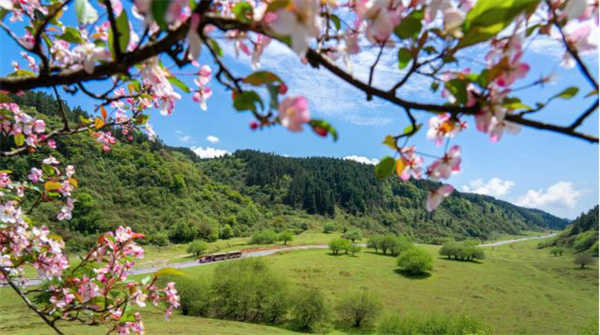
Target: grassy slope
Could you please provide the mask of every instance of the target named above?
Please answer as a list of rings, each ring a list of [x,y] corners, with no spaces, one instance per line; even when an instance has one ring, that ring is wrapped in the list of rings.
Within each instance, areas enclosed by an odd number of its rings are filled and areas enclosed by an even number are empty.
[[[527,333],[536,334],[575,334],[576,330],[598,316],[598,292],[597,263],[592,268],[581,270],[576,268],[570,255],[554,258],[545,251],[536,249],[537,241],[528,241],[487,249],[487,258],[482,264],[449,261],[436,257],[435,268],[431,277],[420,279],[407,278],[397,272],[394,258],[363,252],[358,257],[344,256],[335,257],[322,250],[288,252],[264,258],[272,267],[288,276],[295,284],[303,286],[316,285],[324,289],[333,304],[346,290],[364,288],[374,290],[384,301],[386,313],[418,314],[431,313],[465,313],[483,318],[499,334]],[[162,321],[162,313],[151,308],[143,311],[149,334],[190,333],[217,334],[284,334],[290,332],[279,328],[181,316],[176,316],[172,322],[166,323]],[[0,334],[49,334],[31,313],[26,311],[20,302],[11,298],[6,289],[2,289],[0,303]],[[191,276],[210,276],[215,265],[185,269]],[[101,333],[98,328],[68,327],[67,333]],[[316,234],[305,237],[309,240],[320,241],[332,235]],[[426,246],[433,253],[437,253],[437,247]],[[298,238],[297,243],[302,243],[303,238]]]
[[[572,334],[591,319],[598,317],[598,288],[597,265],[590,269],[579,270],[572,263],[571,256],[554,258],[546,252],[535,249],[537,241],[531,241],[487,249],[487,259],[481,264],[450,261],[436,258],[435,270],[430,278],[418,279],[406,278],[395,270],[395,259],[366,252],[357,257],[343,256],[339,257],[331,256],[322,250],[300,251],[285,253],[265,258],[275,269],[288,274],[290,279],[302,286],[316,285],[325,289],[331,301],[335,302],[341,294],[350,289],[369,288],[383,298],[387,313],[401,313],[420,314],[436,312],[443,313],[464,313],[480,317],[499,334],[522,332],[536,334]],[[209,275],[214,266],[185,269],[192,275]],[[432,253],[437,253],[437,247],[427,246]]]

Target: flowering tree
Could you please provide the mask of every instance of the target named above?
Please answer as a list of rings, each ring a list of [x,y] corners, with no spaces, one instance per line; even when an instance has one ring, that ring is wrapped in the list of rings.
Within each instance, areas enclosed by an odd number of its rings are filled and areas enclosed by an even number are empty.
[[[271,45],[281,42],[295,52],[306,67],[324,68],[343,82],[364,92],[366,100],[377,98],[391,103],[406,115],[408,122],[404,132],[388,135],[383,142],[395,154],[382,159],[374,171],[380,179],[396,174],[404,180],[426,177],[435,181],[446,180],[461,167],[461,148],[448,143],[471,123],[493,141],[499,141],[505,132],[517,134],[522,127],[537,128],[598,144],[598,136],[581,132],[580,127],[598,108],[598,82],[580,55],[597,48],[592,41],[598,25],[598,0],[477,0],[350,0],[346,2],[331,0],[215,1],[161,0],[135,0],[132,4],[114,0],[0,0],[0,29],[20,47],[24,63],[13,62],[14,72],[0,78],[0,156],[7,157],[30,153],[41,147],[55,148],[55,138],[88,131],[106,152],[116,141],[113,132],[117,131],[130,138],[133,132],[144,131],[150,140],[156,137],[148,121],[153,109],[167,116],[175,111],[177,101],[187,94],[205,110],[212,91],[208,85],[213,77],[230,92],[234,109],[251,113],[256,119],[249,125],[253,129],[283,126],[296,133],[309,126],[318,136],[337,138],[337,132],[328,122],[311,118],[306,97],[287,95],[288,88],[278,74],[259,70],[261,54]],[[77,320],[88,324],[109,323],[111,331],[143,333],[140,315],[131,311],[131,305],[145,306],[147,298],[155,304],[165,301],[168,314],[180,304],[173,283],[162,289],[155,284],[160,273],[137,282],[127,278],[136,258],[143,257],[143,250],[134,242],[144,236],[124,227],[101,235],[95,247],[80,261],[71,264],[63,252],[64,242],[47,227],[32,223],[23,207],[25,199],[35,199],[33,207],[42,202],[58,202],[56,220],[70,220],[75,203],[70,193],[78,186],[73,166],[62,167],[52,155],[31,170],[28,180],[12,181],[10,171],[0,171],[0,282],[9,284],[33,311],[60,334],[57,320]],[[545,34],[564,47],[563,66],[577,68],[590,87],[569,87],[559,92],[549,92],[546,98],[532,107],[522,102],[519,96],[529,88],[543,86],[550,79],[548,75],[517,87],[517,81],[527,78],[532,66],[523,61],[524,44]],[[26,114],[10,97],[38,88],[51,88],[60,103],[59,89],[69,94],[83,94],[97,100],[94,118],[73,125],[61,104],[63,124],[58,129],[47,129],[45,123]],[[553,100],[575,98],[581,88],[585,90],[579,99],[594,100],[568,125],[555,124],[543,118],[543,110],[551,108]],[[423,103],[399,97],[404,85],[416,76],[428,80],[434,96],[440,90],[444,104]],[[445,149],[439,154],[424,154],[409,142],[420,130],[414,112],[432,113],[426,136]],[[382,89],[373,83],[383,53],[398,54],[397,83]],[[223,57],[222,43],[229,43],[257,71],[247,76],[236,75]],[[375,49],[377,54],[365,81],[352,75],[352,58]],[[31,264],[47,282],[38,289],[27,290],[22,268]],[[426,210],[434,210],[454,189],[446,184],[428,194]],[[485,53],[485,60],[471,69],[464,66],[465,53]],[[192,89],[172,73],[175,67],[196,75]],[[197,61],[201,52],[209,53],[217,72]],[[42,302],[35,303],[28,297],[36,292]]]

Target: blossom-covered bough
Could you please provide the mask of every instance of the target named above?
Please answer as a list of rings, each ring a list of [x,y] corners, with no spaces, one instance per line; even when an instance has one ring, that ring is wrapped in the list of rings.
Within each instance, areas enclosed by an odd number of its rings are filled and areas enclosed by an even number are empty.
[[[155,109],[165,116],[175,112],[177,101],[189,97],[205,111],[212,93],[211,78],[230,91],[234,109],[253,113],[252,130],[280,125],[295,132],[309,126],[318,136],[338,138],[337,132],[327,121],[311,118],[307,97],[288,95],[288,87],[278,74],[259,69],[261,56],[273,44],[284,44],[296,53],[306,67],[323,68],[342,81],[362,91],[366,100],[385,100],[408,118],[406,129],[388,136],[383,141],[394,154],[382,159],[374,171],[380,179],[395,174],[404,180],[426,177],[441,182],[460,170],[461,148],[449,143],[471,123],[493,141],[499,141],[505,132],[517,134],[522,126],[544,130],[598,144],[598,135],[581,132],[581,125],[598,109],[598,82],[581,54],[597,50],[598,0],[348,0],[197,1],[181,0],[65,0],[0,0],[0,25],[5,37],[20,47],[22,60],[13,62],[14,71],[0,78],[0,156],[7,157],[34,152],[41,147],[56,148],[55,138],[88,131],[106,152],[116,141],[113,132],[121,132],[126,140],[133,132],[144,131],[151,140],[156,136],[148,120]],[[80,321],[86,324],[109,324],[109,331],[144,333],[141,317],[132,307],[165,302],[168,314],[180,304],[172,282],[162,289],[155,284],[160,273],[137,282],[127,278],[136,258],[143,257],[143,250],[134,242],[144,236],[124,227],[100,236],[96,245],[84,258],[71,263],[63,252],[64,242],[47,227],[30,221],[26,214],[42,202],[58,202],[56,220],[70,220],[76,201],[70,194],[78,185],[74,166],[63,167],[51,156],[32,168],[27,180],[13,181],[9,171],[0,171],[0,281],[12,287],[26,304],[59,334],[58,320]],[[533,65],[523,62],[527,44],[539,38],[553,40],[565,50],[561,65],[579,70],[588,87],[570,87],[557,91],[545,86],[551,74],[518,86],[519,79],[526,82]],[[47,129],[45,122],[27,115],[11,97],[33,89],[51,89],[59,101],[63,124],[58,129]],[[62,105],[60,90],[69,95],[83,94],[97,101],[93,119],[70,122]],[[579,99],[590,105],[567,124],[557,124],[543,115],[555,99]],[[425,103],[401,97],[402,88],[417,77],[430,83],[432,95],[442,96],[444,103]],[[426,137],[444,150],[436,154],[424,154],[409,142],[421,130],[415,112],[432,113]],[[397,80],[389,87],[376,86],[377,66],[385,54],[397,55]],[[236,56],[247,61],[255,71],[249,75],[237,75],[224,57],[224,44],[231,44]],[[352,74],[353,59],[362,53],[375,53],[365,79]],[[428,195],[426,209],[434,210],[454,189],[444,183]],[[27,289],[23,271],[24,265],[32,265],[47,282],[38,288]],[[548,95],[534,106],[528,106],[519,98],[533,87],[544,88]],[[195,76],[193,88],[180,79],[174,68]],[[197,62],[201,53],[207,53],[216,70]],[[25,199],[34,199],[32,208],[24,208]],[[468,55],[482,55],[477,61],[468,61]]]

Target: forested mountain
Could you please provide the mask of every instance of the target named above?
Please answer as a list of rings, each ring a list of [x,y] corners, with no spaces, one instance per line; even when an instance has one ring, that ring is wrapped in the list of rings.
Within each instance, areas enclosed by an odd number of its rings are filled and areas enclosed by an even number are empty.
[[[578,217],[553,241],[549,245],[565,246],[572,249],[576,253],[588,251],[598,257],[599,220],[599,206],[597,205],[585,213],[583,213]]]
[[[563,229],[569,222],[539,210],[522,208],[487,196],[457,192],[447,199],[439,209],[430,214],[425,211],[424,200],[429,189],[436,185],[432,182],[424,180],[404,182],[395,177],[382,181],[375,179],[373,166],[339,159],[314,157],[306,158],[290,158],[248,150],[241,150],[228,157],[202,161],[203,170],[213,179],[230,186],[253,199],[256,203],[275,210],[283,206],[329,217],[348,216],[354,224],[370,230],[381,230],[404,231],[424,240],[451,235],[460,238],[469,236],[489,239],[495,233],[517,233],[522,230],[544,228]]]
[[[502,233],[517,233],[523,230],[547,228],[562,229],[568,222],[541,211],[523,208],[486,196],[456,192],[433,213],[424,211],[424,200],[433,183],[426,181],[403,182],[396,178],[380,181],[375,178],[373,166],[331,158],[292,158],[246,150],[219,159],[201,160],[190,149],[169,147],[160,142],[150,142],[142,134],[135,134],[133,141],[121,141],[106,153],[88,134],[78,134],[57,139],[57,150],[51,153],[62,163],[75,165],[80,186],[75,193],[77,204],[71,221],[56,221],[57,208],[51,204],[43,204],[32,211],[31,216],[38,222],[49,223],[63,235],[72,248],[83,247],[94,239],[95,234],[124,224],[147,234],[149,243],[187,242],[195,238],[214,239],[226,231],[236,236],[246,236],[252,231],[268,228],[283,230],[321,229],[326,223],[342,230],[354,225],[368,232],[403,232],[421,241],[430,242],[451,236],[460,239],[468,237],[489,238]],[[61,122],[56,101],[43,93],[29,93],[15,98],[21,106],[29,106],[27,112],[45,119],[50,128],[60,127]],[[0,159],[1,168],[11,170],[17,178],[28,175],[30,167],[38,165],[50,153],[45,149],[29,155]],[[71,122],[76,125],[82,117],[90,117],[77,106],[67,114]]]

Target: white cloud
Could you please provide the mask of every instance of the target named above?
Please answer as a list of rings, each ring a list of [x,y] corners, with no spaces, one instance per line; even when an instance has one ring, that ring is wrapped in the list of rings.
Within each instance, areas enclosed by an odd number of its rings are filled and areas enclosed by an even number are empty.
[[[379,161],[378,159],[374,158],[370,159],[366,157],[362,156],[354,155],[351,155],[343,157],[344,160],[348,160],[357,162],[361,163],[374,165],[378,163]]]
[[[189,135],[183,133],[183,131],[179,130],[175,130],[175,132],[177,135],[177,139],[182,142],[193,142],[193,137]]]
[[[210,147],[207,146],[206,148],[199,146],[197,147],[191,147],[191,149],[198,157],[203,158],[213,158],[225,156],[232,154],[229,151]]]
[[[515,203],[520,206],[548,210],[555,212],[561,209],[573,209],[584,192],[581,190],[576,190],[572,182],[560,181],[550,186],[545,190],[541,189],[537,190],[530,190],[525,194],[517,198]]]
[[[515,182],[508,180],[503,180],[494,177],[485,183],[482,179],[478,179],[470,181],[468,185],[462,185],[462,191],[481,194],[488,195],[499,198],[509,193],[511,189],[515,186]]]
[[[217,143],[219,142],[219,138],[215,136],[211,135],[210,135],[206,137],[206,140],[212,143]]]

